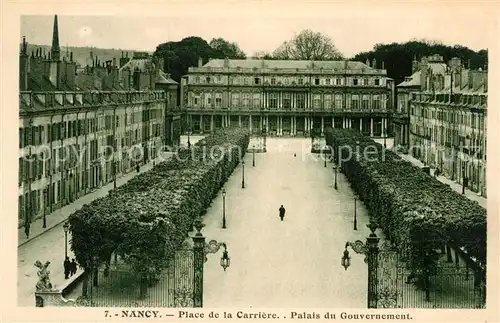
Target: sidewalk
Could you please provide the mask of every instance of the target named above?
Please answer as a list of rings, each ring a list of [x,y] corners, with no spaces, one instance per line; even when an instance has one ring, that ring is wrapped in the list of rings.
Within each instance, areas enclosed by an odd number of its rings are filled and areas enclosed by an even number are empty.
[[[487,209],[487,199],[470,190],[466,188],[465,191],[465,196],[471,200],[476,202],[484,208]],[[454,190],[460,194],[462,193],[462,185],[446,177],[442,176],[435,177],[441,182],[449,186]],[[398,153],[399,156],[415,165],[419,167],[424,167],[423,163],[419,160],[411,156],[406,154]],[[431,175],[435,174],[434,173],[434,169],[431,169]]]
[[[85,195],[76,200],[72,203],[65,206],[51,213],[46,215],[47,228],[42,228],[43,222],[43,217],[37,219],[32,222],[30,228],[30,236],[28,240],[24,232],[24,227],[18,228],[18,247],[19,247],[34,239],[48,231],[62,224],[67,219],[69,215],[78,210],[84,205],[89,203],[96,199],[106,196],[109,191],[113,189],[113,181],[90,193]],[[138,174],[135,170],[134,170],[116,179],[116,186],[119,187],[127,182]],[[153,168],[153,160],[149,163],[141,166],[140,174]],[[174,154],[171,152],[161,152],[163,158],[169,158]],[[157,160],[161,160],[160,156]]]

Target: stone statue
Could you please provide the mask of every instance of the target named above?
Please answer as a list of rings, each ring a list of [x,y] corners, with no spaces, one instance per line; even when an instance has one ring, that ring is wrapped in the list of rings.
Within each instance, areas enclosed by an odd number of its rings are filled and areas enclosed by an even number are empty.
[[[52,285],[50,281],[50,272],[48,269],[49,264],[50,266],[50,261],[48,261],[44,264],[43,264],[38,260],[37,260],[34,265],[39,268],[39,269],[37,273],[39,279],[36,285],[36,291],[47,291],[52,290]]]

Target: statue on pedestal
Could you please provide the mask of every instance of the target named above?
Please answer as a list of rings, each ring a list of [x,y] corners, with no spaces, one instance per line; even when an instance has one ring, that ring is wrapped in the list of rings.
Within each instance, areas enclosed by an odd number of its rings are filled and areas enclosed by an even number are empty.
[[[52,285],[50,281],[50,272],[48,269],[49,264],[50,266],[50,261],[48,261],[44,264],[43,264],[38,260],[33,264],[40,269],[38,270],[37,274],[39,279],[36,285],[36,291],[48,291],[52,290]]]

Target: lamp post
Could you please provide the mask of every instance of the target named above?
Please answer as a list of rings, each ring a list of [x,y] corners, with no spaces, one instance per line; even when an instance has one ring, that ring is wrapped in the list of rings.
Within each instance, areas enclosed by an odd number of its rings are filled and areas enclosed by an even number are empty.
[[[463,141],[462,150],[462,157],[463,159],[462,164],[463,162],[462,171],[462,195],[466,194],[465,193],[465,187],[466,187],[468,183],[468,179],[466,177],[466,169],[465,156],[465,152],[466,140],[468,140],[471,138],[467,134]],[[469,153],[469,151],[466,152]]]
[[[45,188],[43,191],[43,223],[42,228],[46,229],[46,209],[47,195],[47,191]]]
[[[357,199],[355,195],[354,200],[354,228],[352,229],[357,230]]]
[[[68,241],[67,236],[69,228],[69,223],[70,222],[66,221],[63,226],[64,231],[65,235],[65,260],[68,255],[67,254],[67,247]]]
[[[324,167],[327,167],[326,156],[326,151],[323,147],[323,151],[324,163]]]
[[[333,166],[335,174],[334,181],[334,189],[336,190],[338,189],[337,182],[338,162],[338,158],[337,154],[338,154],[337,148],[336,139],[334,139],[334,162]]]
[[[187,127],[188,143],[187,141],[188,145],[188,149],[189,148],[191,147],[190,138],[190,118],[186,110],[186,117]]]
[[[255,145],[253,145],[252,155],[253,157],[253,161],[252,166],[255,167]]]
[[[384,142],[383,145],[384,143],[384,148],[386,148],[386,142],[387,132],[387,128],[384,128],[384,135],[383,140],[384,138]]]
[[[225,206],[226,190],[224,189],[222,190],[223,204],[223,210],[222,227],[224,229],[226,229],[226,221],[225,210]]]
[[[243,159],[242,162],[242,188],[245,188],[245,182],[244,177],[245,167],[244,169],[245,163]]]

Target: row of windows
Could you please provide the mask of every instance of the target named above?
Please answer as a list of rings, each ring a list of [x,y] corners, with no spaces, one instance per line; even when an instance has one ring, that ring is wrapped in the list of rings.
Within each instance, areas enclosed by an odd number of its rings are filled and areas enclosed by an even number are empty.
[[[486,105],[487,101],[487,96],[457,93],[453,94],[432,94],[412,93],[412,100],[428,102],[442,102],[468,105],[472,105],[476,104]]]
[[[262,84],[262,80],[272,85],[303,85],[308,83],[309,77],[290,78],[282,77],[277,78],[275,77],[268,78],[256,77],[244,77],[234,76],[230,78],[230,83],[234,85],[258,85]],[[378,86],[383,85],[380,78],[375,78],[320,78],[314,77],[311,82],[315,85],[339,85],[366,86]],[[194,76],[194,84],[227,84],[220,75],[215,77],[207,76]]]
[[[455,111],[441,110],[431,109],[419,107],[411,107],[411,114],[415,116],[434,119],[441,121],[458,124],[481,129],[483,128],[485,120],[483,115],[478,113]]]
[[[19,128],[19,149],[31,145],[36,146],[48,142],[67,139],[95,132],[99,130],[109,130],[120,126],[120,121],[123,120],[125,126],[138,122],[147,122],[155,120],[162,122],[162,111],[158,109],[154,109],[128,114],[115,116],[115,126],[113,123],[113,115],[106,115],[104,119],[104,123],[98,118],[60,122],[53,124]],[[45,136],[46,125],[48,127],[47,138]]]

